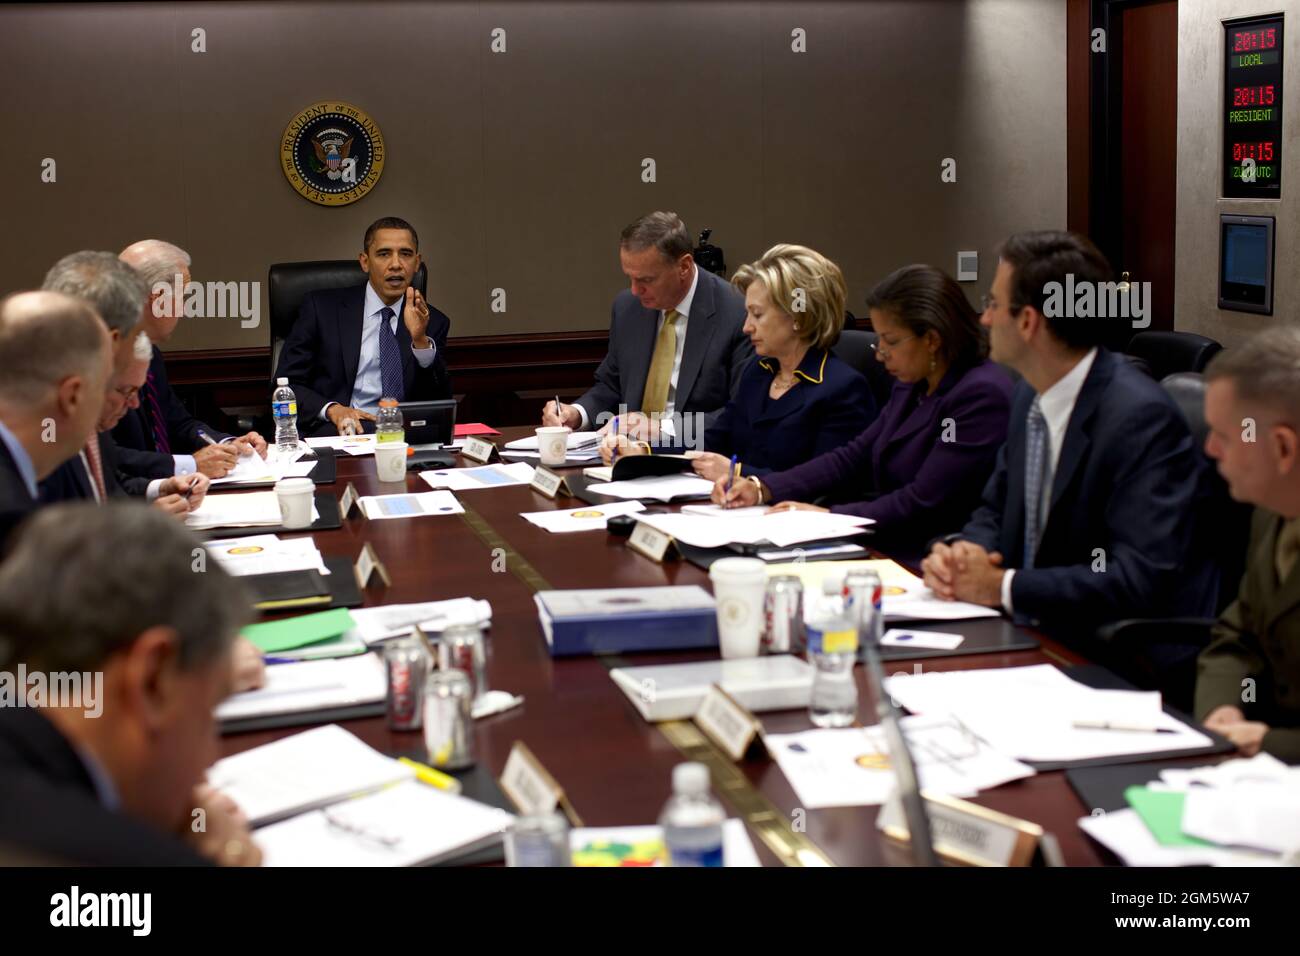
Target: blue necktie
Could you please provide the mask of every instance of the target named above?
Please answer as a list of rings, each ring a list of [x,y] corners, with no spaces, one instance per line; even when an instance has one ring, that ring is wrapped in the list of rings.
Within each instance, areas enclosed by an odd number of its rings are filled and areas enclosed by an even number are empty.
[[[1041,523],[1044,517],[1043,498],[1045,490],[1050,488],[1048,469],[1048,452],[1049,438],[1046,420],[1042,413],[1039,400],[1035,398],[1028,415],[1027,422],[1025,473],[1025,519],[1023,567],[1027,569],[1032,568],[1041,532]]]
[[[396,313],[390,307],[384,307],[381,311],[381,320],[379,332],[379,355],[382,385],[382,397],[391,397],[401,402],[404,398],[404,381],[402,360],[396,334],[389,323]]]

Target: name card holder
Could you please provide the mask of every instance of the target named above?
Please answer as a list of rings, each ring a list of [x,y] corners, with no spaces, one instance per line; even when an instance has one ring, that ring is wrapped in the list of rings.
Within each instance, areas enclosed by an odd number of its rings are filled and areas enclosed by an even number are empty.
[[[354,566],[354,570],[359,587],[364,591],[373,576],[377,571],[385,587],[392,587],[392,582],[389,573],[384,565],[378,558],[372,543],[367,542],[363,547]]]
[[[583,823],[559,784],[522,741],[515,741],[498,784],[523,815],[541,815],[553,812],[558,808],[563,812],[572,827],[582,827]]]
[[[627,546],[653,561],[662,564],[666,560],[680,558],[680,553],[672,536],[651,527],[643,521],[638,521],[628,539]]]
[[[951,796],[922,791],[936,854],[949,861],[968,866],[1020,867],[1061,865],[1061,854],[1055,838],[1036,824]],[[911,842],[900,794],[896,791],[882,807],[877,819],[877,827],[890,838],[904,843]]]
[[[546,497],[553,500],[561,492],[567,496],[573,496],[574,492],[569,486],[565,478],[545,467],[538,465],[534,470],[530,486],[534,490]]]
[[[364,517],[364,511],[358,508],[359,495],[353,482],[349,481],[346,486],[344,491],[339,500],[340,515],[342,519],[346,519],[350,517],[351,512],[355,507]]]
[[[489,463],[497,451],[496,447],[492,442],[479,438],[467,437],[461,451],[463,456],[481,464]]]
[[[762,724],[749,710],[734,699],[716,682],[709,687],[693,719],[698,728],[724,753],[735,763],[748,755],[758,757],[766,752]]]

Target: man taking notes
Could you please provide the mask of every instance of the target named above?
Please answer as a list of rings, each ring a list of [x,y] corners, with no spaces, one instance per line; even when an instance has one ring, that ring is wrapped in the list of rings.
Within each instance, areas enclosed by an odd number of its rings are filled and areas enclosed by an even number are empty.
[[[596,384],[571,406],[548,401],[542,412],[542,425],[570,427],[578,431],[605,427],[613,416],[619,415],[618,431],[636,439],[657,443],[660,429],[678,445],[689,438],[691,448],[702,444],[703,434],[737,390],[741,375],[754,357],[753,346],[743,330],[746,315],[744,297],[725,280],[695,266],[690,236],[683,221],[673,212],[653,212],[625,227],[620,238],[620,262],[632,285],[617,295],[612,307],[608,354],[596,371]],[[690,427],[679,429],[683,417],[695,413],[702,417]]]

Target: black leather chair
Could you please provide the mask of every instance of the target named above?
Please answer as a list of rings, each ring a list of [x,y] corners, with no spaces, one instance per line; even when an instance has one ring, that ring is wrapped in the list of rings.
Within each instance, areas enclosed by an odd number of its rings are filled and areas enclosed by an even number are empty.
[[[1128,355],[1140,357],[1148,364],[1154,377],[1163,382],[1168,376],[1182,372],[1203,372],[1210,359],[1222,349],[1222,345],[1213,339],[1194,333],[1174,331],[1154,331],[1148,330],[1135,333],[1125,350]]]
[[[1203,449],[1208,428],[1204,415],[1204,397],[1206,384],[1201,373],[1183,372],[1165,377],[1162,384],[1185,416],[1205,468],[1202,494],[1197,503],[1196,516],[1198,536],[1189,555],[1193,560],[1211,560],[1218,566],[1220,578],[1217,608],[1220,612],[1235,599],[1245,569],[1252,507],[1231,499],[1226,484]],[[1206,646],[1213,618],[1124,619],[1101,628],[1098,636],[1108,650],[1112,666],[1140,686],[1160,689],[1167,703],[1185,711],[1191,711],[1196,675],[1194,656],[1173,668],[1157,666],[1150,651],[1160,645]]]
[[[268,272],[268,291],[270,318],[271,376],[277,366],[280,350],[295,322],[303,299],[309,292],[360,285],[367,281],[368,276],[360,267],[356,259],[279,263],[271,265]],[[427,301],[427,268],[422,262],[412,284]]]
[[[845,328],[831,350],[838,358],[864,375],[878,407],[882,409],[889,399],[895,380],[876,358],[875,351],[877,336],[874,331],[859,330]]]

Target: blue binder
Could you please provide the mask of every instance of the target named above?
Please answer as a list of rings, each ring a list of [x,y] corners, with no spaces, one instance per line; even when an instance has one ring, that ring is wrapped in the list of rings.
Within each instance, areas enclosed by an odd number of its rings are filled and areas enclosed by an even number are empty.
[[[715,603],[712,596],[699,586],[669,586],[663,587],[541,591],[535,595],[543,632],[552,656],[621,653],[718,647]]]

